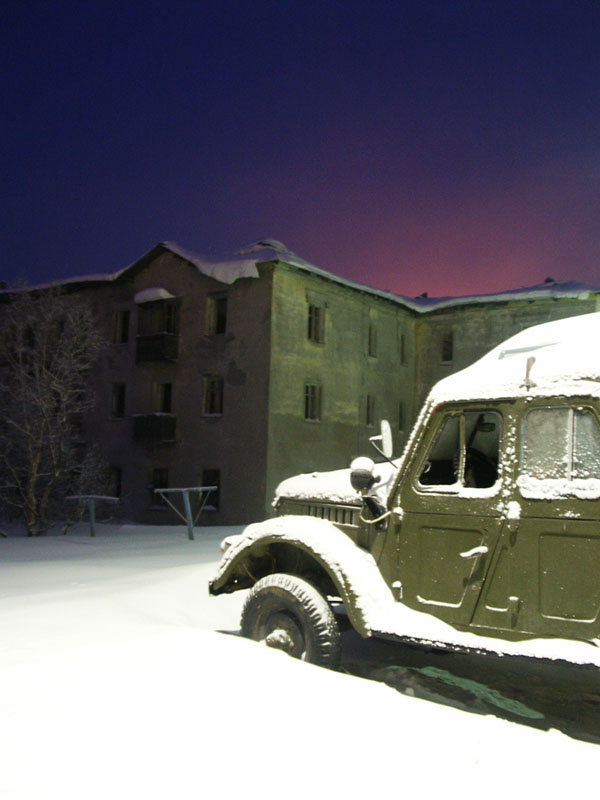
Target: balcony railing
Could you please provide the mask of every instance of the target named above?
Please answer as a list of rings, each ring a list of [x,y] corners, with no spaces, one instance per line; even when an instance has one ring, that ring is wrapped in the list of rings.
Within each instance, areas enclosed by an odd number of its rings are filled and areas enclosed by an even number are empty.
[[[176,425],[176,416],[172,414],[162,413],[155,413],[144,415],[134,415],[133,438],[135,443],[155,444],[175,441]]]
[[[136,362],[175,361],[178,356],[178,334],[163,332],[149,335],[138,335],[136,341]]]

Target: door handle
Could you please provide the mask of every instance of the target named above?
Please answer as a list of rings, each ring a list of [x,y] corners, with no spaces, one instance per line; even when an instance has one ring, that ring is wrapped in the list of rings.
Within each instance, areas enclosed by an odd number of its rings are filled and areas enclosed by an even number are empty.
[[[479,546],[475,547],[470,550],[463,552],[459,554],[461,558],[465,559],[474,558],[487,554],[489,552],[489,548],[483,544]]]

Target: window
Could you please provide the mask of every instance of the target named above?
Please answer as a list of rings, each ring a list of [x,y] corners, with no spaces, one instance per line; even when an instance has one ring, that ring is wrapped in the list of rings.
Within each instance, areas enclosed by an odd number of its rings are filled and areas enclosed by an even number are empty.
[[[400,363],[405,365],[406,361],[406,339],[404,333],[400,333],[399,347]]]
[[[521,477],[518,482],[524,494],[533,489],[536,497],[541,489],[545,496],[548,492],[553,496],[576,493],[583,490],[600,491],[600,428],[597,417],[591,409],[583,407],[576,408],[564,407],[544,407],[531,409],[524,418],[521,457]]]
[[[217,486],[216,491],[209,492],[206,503],[205,509],[212,510],[219,510],[220,504],[220,469],[205,469],[202,471],[201,486]]]
[[[324,333],[325,313],[324,308],[313,304],[309,304],[308,311],[308,339],[315,342],[322,343],[324,342]]]
[[[163,300],[144,304],[139,306],[138,330],[138,334],[142,336],[148,336],[161,333],[166,333],[177,334],[179,326],[179,301],[165,301]]]
[[[114,497],[122,497],[122,471],[121,467],[114,465],[109,465],[108,486],[108,495]]]
[[[209,335],[223,334],[226,332],[227,318],[227,296],[222,293],[207,296],[206,315],[206,333]]]
[[[312,383],[305,384],[304,397],[304,418],[308,421],[321,421],[322,390],[320,385]]]
[[[125,412],[126,383],[112,383],[111,400],[111,417],[116,418],[120,418],[124,416]]]
[[[157,413],[170,413],[172,409],[172,383],[153,383],[152,408],[153,412]]]
[[[440,425],[437,435],[422,465],[418,481],[421,487],[488,488],[495,484],[499,474],[498,469],[501,423],[501,417],[497,412],[487,411],[470,411],[465,413],[447,414]]]
[[[441,359],[442,363],[447,364],[452,363],[453,359],[454,339],[452,330],[444,334],[442,338],[441,353]]]
[[[374,426],[376,419],[376,400],[375,396],[371,395],[367,395],[366,402],[366,417],[365,421],[367,426]]]
[[[150,494],[151,492],[150,505],[155,506],[166,506],[167,504],[163,497],[162,497],[153,490],[160,488],[169,488],[169,472],[168,468],[156,467],[151,470]]]
[[[116,344],[123,344],[128,342],[129,338],[129,334],[130,310],[116,310],[113,316],[113,330],[112,341]]]
[[[368,330],[368,355],[371,357],[377,357],[377,328],[374,324],[370,324]]]
[[[203,380],[202,413],[206,416],[211,415],[221,415],[223,412],[223,380],[221,377],[212,375],[204,375]]]

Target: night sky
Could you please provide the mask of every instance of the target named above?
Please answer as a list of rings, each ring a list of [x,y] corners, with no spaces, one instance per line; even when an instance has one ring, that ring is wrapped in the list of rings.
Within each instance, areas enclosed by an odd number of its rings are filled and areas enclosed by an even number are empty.
[[[548,276],[600,284],[600,0],[416,0],[412,2],[373,0],[170,2],[128,0],[91,2],[7,0],[2,24],[4,197],[1,227],[3,255],[2,280],[34,283],[81,274],[116,271],[137,259],[158,241],[173,240],[191,250],[209,255],[234,250],[263,237],[277,238],[302,257],[345,277],[402,294],[457,295],[498,291],[542,282]]]

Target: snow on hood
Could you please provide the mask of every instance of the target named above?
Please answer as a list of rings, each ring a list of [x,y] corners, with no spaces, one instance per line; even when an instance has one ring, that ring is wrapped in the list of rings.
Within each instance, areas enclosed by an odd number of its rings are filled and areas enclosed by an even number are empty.
[[[584,394],[600,397],[600,351],[596,345],[600,340],[600,313],[596,312],[537,325],[520,332],[499,345],[469,367],[446,378],[436,384],[430,394],[430,402],[438,403],[453,400],[467,400],[497,397],[542,396]]]
[[[280,498],[286,498],[307,501],[311,500],[315,501],[355,505],[361,505],[361,497],[353,488],[350,481],[351,468],[330,471],[306,473],[293,476],[281,482],[276,488],[274,506]],[[397,467],[387,462],[375,464],[374,473],[380,479],[375,485],[371,493],[385,504],[390,489],[397,474]]]

